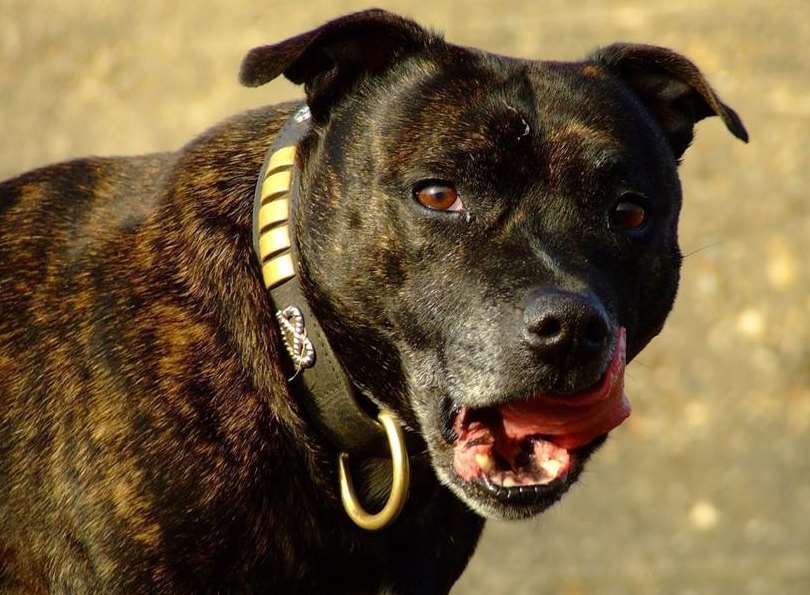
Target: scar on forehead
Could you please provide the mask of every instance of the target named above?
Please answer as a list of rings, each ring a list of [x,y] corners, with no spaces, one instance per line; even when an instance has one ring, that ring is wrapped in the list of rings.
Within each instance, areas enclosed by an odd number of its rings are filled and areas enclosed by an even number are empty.
[[[525,118],[520,111],[512,106],[507,104],[506,106],[508,110],[513,112],[519,117],[524,128],[521,134],[518,138],[520,139],[528,136],[531,132],[531,128],[529,124]]]

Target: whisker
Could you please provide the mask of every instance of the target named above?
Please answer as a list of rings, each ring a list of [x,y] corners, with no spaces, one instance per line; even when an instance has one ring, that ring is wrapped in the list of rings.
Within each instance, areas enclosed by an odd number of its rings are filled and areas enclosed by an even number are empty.
[[[708,244],[682,255],[682,259],[686,260],[686,258],[696,254],[705,250],[711,248],[715,247],[724,243],[725,241],[721,240],[716,242]]]

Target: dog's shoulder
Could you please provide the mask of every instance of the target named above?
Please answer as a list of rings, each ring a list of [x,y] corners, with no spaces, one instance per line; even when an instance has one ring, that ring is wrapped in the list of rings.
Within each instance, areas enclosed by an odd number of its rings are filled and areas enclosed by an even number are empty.
[[[200,250],[200,246],[216,246],[220,238],[249,234],[253,189],[265,151],[294,104],[266,107],[245,112],[210,128],[177,151],[129,157],[89,157],[46,166],[0,182],[0,371],[5,379],[33,379],[32,372],[43,373],[44,363],[55,354],[42,343],[46,337],[75,335],[82,323],[89,328],[112,328],[120,325],[106,323],[117,315],[126,320],[128,311],[143,315],[178,293],[178,272],[186,262],[200,262],[199,269],[211,270],[205,256],[223,251]],[[8,402],[11,394],[20,394],[13,381],[5,389],[0,386],[0,402]],[[37,364],[31,358],[38,352],[44,360]],[[71,350],[72,357],[80,357],[79,351]]]
[[[133,558],[155,556],[162,551],[161,534],[193,511],[201,518],[256,519],[253,496],[232,484],[243,461],[251,459],[250,468],[278,466],[286,441],[277,440],[263,451],[264,408],[228,338],[256,344],[257,329],[222,329],[226,312],[241,312],[261,330],[271,324],[254,311],[264,294],[253,273],[249,240],[253,191],[265,151],[286,117],[285,107],[270,106],[238,115],[210,128],[175,152],[132,157],[84,158],[37,169],[0,183],[0,385],[0,590],[21,575],[13,560],[35,558],[37,544],[22,546],[7,540],[36,531],[54,535],[66,523],[64,510],[83,510],[81,521],[69,521],[88,534],[104,533],[109,539],[91,544],[112,560],[107,570],[117,584],[135,580],[152,581],[154,576],[132,578],[141,569]],[[56,568],[71,568],[69,591],[95,590],[96,570],[79,568],[72,562],[85,556],[68,542],[49,545]],[[233,549],[219,533],[216,548]],[[168,562],[159,572],[171,575]]]

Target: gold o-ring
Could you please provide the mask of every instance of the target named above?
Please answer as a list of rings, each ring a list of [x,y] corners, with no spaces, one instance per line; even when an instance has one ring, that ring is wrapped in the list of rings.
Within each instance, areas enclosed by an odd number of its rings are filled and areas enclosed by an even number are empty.
[[[349,457],[348,453],[340,453],[338,458],[340,490],[342,503],[346,512],[355,524],[366,530],[378,530],[387,526],[395,520],[401,511],[407,498],[409,486],[409,461],[402,430],[394,414],[386,410],[381,410],[377,418],[384,428],[389,445],[392,461],[392,482],[391,491],[384,507],[377,514],[372,514],[366,511],[360,502],[354,489],[348,466]]]

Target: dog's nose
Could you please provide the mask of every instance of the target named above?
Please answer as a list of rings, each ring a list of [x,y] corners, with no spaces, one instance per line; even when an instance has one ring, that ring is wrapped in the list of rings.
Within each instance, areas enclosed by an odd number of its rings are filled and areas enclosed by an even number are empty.
[[[609,344],[610,326],[604,309],[595,297],[584,294],[554,290],[535,290],[528,295],[525,302],[524,317],[527,341],[532,348],[541,358],[554,362],[565,360],[571,363],[584,362],[599,354]]]

